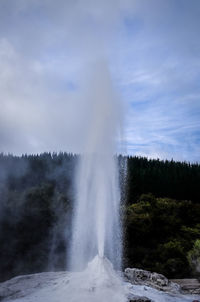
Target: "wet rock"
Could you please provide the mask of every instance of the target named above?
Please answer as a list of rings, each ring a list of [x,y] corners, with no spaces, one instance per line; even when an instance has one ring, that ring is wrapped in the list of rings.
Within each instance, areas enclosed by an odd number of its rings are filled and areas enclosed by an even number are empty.
[[[139,296],[132,293],[127,297],[127,301],[130,302],[154,302],[156,301],[152,300],[149,298],[145,296]]]
[[[0,301],[8,301],[14,299],[18,299],[30,294],[36,290],[41,288],[45,286],[52,286],[54,282],[61,277],[63,277],[67,276],[67,272],[44,272],[46,273],[41,273],[29,275],[18,276],[11,279],[7,281],[0,283]]]
[[[137,296],[135,295],[129,298],[129,302],[154,302],[154,301],[146,297],[141,296]]]
[[[124,274],[128,281],[132,283],[132,284],[143,285],[149,286],[161,291],[164,291],[174,293],[178,293],[180,290],[180,285],[177,284],[167,279],[164,275],[140,269],[134,268],[126,268]]]
[[[171,281],[176,283],[180,285],[181,291],[186,294],[195,294],[199,295],[200,293],[200,281],[198,279],[194,279],[190,278],[192,279],[172,279]]]
[[[136,297],[132,299],[128,302],[154,302],[148,298],[144,297]]]

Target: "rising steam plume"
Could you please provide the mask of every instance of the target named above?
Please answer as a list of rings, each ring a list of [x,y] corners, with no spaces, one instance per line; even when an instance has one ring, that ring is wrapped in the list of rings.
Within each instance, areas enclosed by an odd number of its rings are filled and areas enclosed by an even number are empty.
[[[98,254],[101,258],[106,257],[111,261],[115,268],[120,269],[121,265],[121,231],[119,210],[120,204],[119,178],[117,164],[117,160],[115,156],[116,150],[116,137],[119,130],[119,123],[120,119],[119,112],[118,100],[113,89],[112,83],[108,67],[105,60],[97,60],[92,66],[92,70],[90,78],[87,99],[88,117],[85,123],[85,142],[84,151],[80,158],[77,170],[76,187],[76,198],[73,221],[73,232],[70,257],[70,268],[73,270],[83,270],[90,261]]]

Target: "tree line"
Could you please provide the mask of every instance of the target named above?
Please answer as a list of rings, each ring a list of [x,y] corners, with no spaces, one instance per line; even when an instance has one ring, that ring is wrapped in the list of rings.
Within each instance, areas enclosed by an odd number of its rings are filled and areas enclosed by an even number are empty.
[[[78,159],[77,155],[65,153],[45,153],[38,155],[29,155],[17,156],[0,154],[0,280],[5,280],[16,275],[55,270],[64,270],[67,265],[67,255],[71,234],[71,221],[74,199],[73,179],[76,172],[76,166]],[[156,271],[171,277],[187,277],[197,275],[200,232],[200,199],[198,186],[200,182],[200,165],[170,161],[151,160],[141,157],[129,157],[118,156],[119,169],[122,169],[121,162],[126,162],[126,168],[127,172],[126,183],[123,189],[126,202],[122,204],[124,216],[124,266],[137,267]]]
[[[128,186],[127,199],[128,203],[131,203],[137,201],[141,194],[152,192],[156,197],[167,197],[179,200],[190,200],[194,202],[200,202],[200,192],[199,188],[200,180],[200,164],[193,164],[185,162],[176,162],[172,160],[171,161],[167,160],[163,161],[158,159],[149,159],[142,157],[137,157],[127,156],[128,178]]]

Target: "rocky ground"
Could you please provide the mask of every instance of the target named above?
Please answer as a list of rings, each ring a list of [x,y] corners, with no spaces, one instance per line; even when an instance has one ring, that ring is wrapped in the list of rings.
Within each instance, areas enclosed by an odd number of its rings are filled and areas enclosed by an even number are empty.
[[[200,280],[196,279],[173,279],[170,281],[174,282],[180,286],[182,292],[186,294],[196,294],[200,295]]]
[[[40,273],[28,275],[18,276],[11,279],[7,281],[0,283],[0,301],[7,301],[16,299],[24,297],[29,295],[38,290],[47,286],[51,286],[56,285],[57,281],[58,280],[63,277],[63,278],[67,276],[69,274],[66,272],[43,272],[45,273]]]
[[[145,285],[156,289],[160,291],[163,291],[171,293],[176,293],[180,292],[181,288],[180,285],[167,279],[166,277],[161,274],[140,269],[132,268],[126,268],[124,274],[126,279],[133,284],[140,285]]]
[[[196,301],[200,301],[200,285],[198,280],[194,279],[186,279],[168,280],[164,275],[138,269],[127,268],[125,271],[124,276],[130,290],[130,294],[128,296],[127,301],[134,302],[165,302],[171,301],[176,302],[189,301],[191,302]],[[11,279],[5,282],[0,283],[0,301],[29,301],[29,297],[30,297],[44,289],[48,288],[55,289],[59,286],[66,287],[70,281],[71,275],[67,272],[46,272],[31,275],[19,276]],[[36,294],[35,302],[39,301]]]

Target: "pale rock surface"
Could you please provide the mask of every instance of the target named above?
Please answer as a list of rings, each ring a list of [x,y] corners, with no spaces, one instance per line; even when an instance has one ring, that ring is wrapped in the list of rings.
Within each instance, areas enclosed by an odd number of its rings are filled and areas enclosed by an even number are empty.
[[[114,270],[109,260],[96,256],[88,265],[88,267],[82,272],[74,272],[44,273],[32,275],[17,277],[0,284],[0,301],[31,302],[78,302],[82,301],[87,302],[127,302],[127,295],[126,288],[121,278]]]
[[[162,285],[165,289],[169,287],[170,281],[167,281],[164,276],[154,273],[152,277],[150,272],[143,272],[132,269],[126,270],[126,275],[132,280],[132,284],[129,282],[123,282],[122,278],[115,272],[111,264],[106,258],[102,258],[97,256],[89,264],[85,271],[81,272],[52,272],[40,273],[31,275],[19,276],[5,282],[0,283],[0,301],[4,302],[8,301],[17,302],[82,302],[80,301],[87,302],[191,302],[195,300],[200,300],[200,296],[196,295],[181,295],[178,291],[175,293],[162,291],[155,289],[155,284],[160,286]],[[154,284],[152,289],[149,284]]]
[[[45,287],[50,286],[48,287],[54,286],[58,283],[60,279],[62,279],[66,280],[70,273],[66,272],[42,272],[44,273],[39,273],[35,274],[18,276],[11,279],[7,281],[0,283],[0,301],[6,301],[24,297],[30,295],[35,292]]]
[[[182,292],[186,294],[196,294],[200,295],[200,281],[198,279],[194,279],[190,278],[192,279],[175,279],[171,280],[171,281],[176,283],[180,285],[181,289]]]
[[[174,293],[178,293],[180,290],[180,285],[177,284],[167,279],[164,275],[153,272],[153,273],[149,271],[144,270],[135,268],[126,268],[124,274],[128,281],[132,283],[132,284],[149,286],[161,291],[169,292]]]

